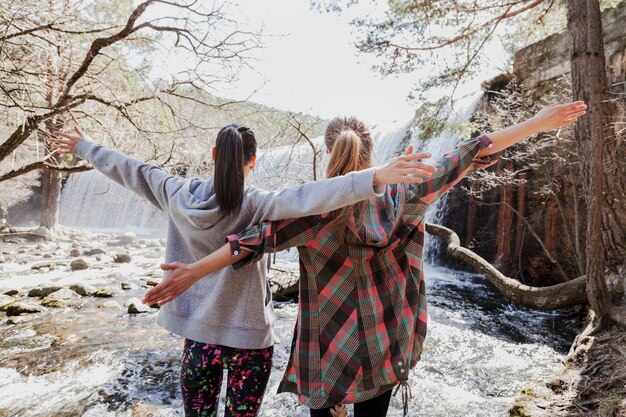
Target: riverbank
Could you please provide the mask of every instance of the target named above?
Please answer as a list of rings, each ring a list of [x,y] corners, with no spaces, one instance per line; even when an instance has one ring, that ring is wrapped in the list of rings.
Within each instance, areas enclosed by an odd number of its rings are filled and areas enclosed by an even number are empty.
[[[582,341],[579,347],[566,361],[561,374],[544,384],[525,388],[510,412],[510,417],[626,417],[626,333],[621,329],[612,327]]]

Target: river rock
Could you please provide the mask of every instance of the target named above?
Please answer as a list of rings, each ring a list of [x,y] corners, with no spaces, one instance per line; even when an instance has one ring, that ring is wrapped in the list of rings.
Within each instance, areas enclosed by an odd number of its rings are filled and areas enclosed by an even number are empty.
[[[104,298],[109,298],[119,294],[119,291],[115,288],[108,286],[110,287],[104,287],[99,289],[93,294],[95,297]]]
[[[72,271],[84,270],[89,268],[89,264],[84,260],[83,261],[82,257],[71,262],[70,267]]]
[[[36,287],[30,290],[28,294],[29,297],[38,297],[42,298],[47,296],[61,289],[63,287],[57,286],[39,286],[41,287]]]
[[[12,303],[16,301],[14,298],[6,295],[0,295],[0,310],[4,310],[5,307]]]
[[[34,232],[39,235],[47,239],[49,239],[51,238],[51,234],[50,230],[46,227],[42,226],[39,226]]]
[[[160,279],[150,279],[152,280],[148,280],[145,285],[150,287],[154,287],[158,285],[161,281]]]
[[[137,242],[137,237],[135,233],[131,232],[127,232],[122,235],[118,236],[118,240],[124,245],[125,245]]]
[[[62,308],[66,306],[65,302],[58,300],[50,300],[46,298],[45,297],[42,301],[41,305],[45,307],[52,308]]]
[[[106,251],[100,248],[95,248],[84,251],[83,254],[86,256],[91,256],[103,254],[106,254]]]
[[[18,294],[19,292],[18,290],[14,289],[10,289],[5,291],[4,290],[3,294],[9,296],[13,296]]]
[[[71,257],[76,257],[81,256],[81,250],[78,248],[74,248],[70,250],[69,255]]]
[[[108,300],[104,302],[95,306],[98,308],[113,308],[117,309],[121,308],[121,306],[117,301],[113,300]]]
[[[141,301],[137,298],[130,298],[127,303],[128,305],[128,313],[131,314],[135,314],[146,313],[150,311],[150,307],[146,305],[141,303]]]
[[[44,257],[42,258],[49,259],[53,258],[53,254],[52,256],[50,253],[46,253],[42,256]]]
[[[41,312],[45,312],[47,309],[40,305],[25,301],[18,301],[9,305],[5,308],[7,316],[18,316],[24,314],[28,314]]]
[[[68,288],[71,290],[82,296],[90,296],[94,294],[97,290],[96,288],[88,284],[80,283],[75,283],[77,284],[73,284]]]
[[[113,261],[116,263],[130,263],[131,261],[132,260],[130,255],[126,253],[119,253],[114,256]]]
[[[59,290],[52,293],[45,298],[47,300],[51,300],[62,301],[74,299],[81,298],[81,295],[69,288],[63,288]]]
[[[121,283],[121,288],[124,290],[134,290],[139,288],[140,287],[136,284],[132,282],[128,282],[126,281]]]

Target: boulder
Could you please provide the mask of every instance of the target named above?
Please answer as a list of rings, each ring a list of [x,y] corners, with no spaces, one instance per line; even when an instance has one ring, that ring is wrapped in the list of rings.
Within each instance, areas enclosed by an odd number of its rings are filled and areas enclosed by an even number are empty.
[[[70,267],[72,271],[84,270],[89,268],[89,264],[84,260],[83,261],[82,257],[71,262]]]
[[[23,301],[18,301],[6,306],[5,310],[8,317],[9,316],[17,316],[25,314],[30,314],[35,313],[44,312],[48,309],[40,305],[31,302]]]
[[[138,240],[136,234],[132,232],[127,232],[122,235],[118,236],[118,238],[119,242],[123,245],[131,244],[137,242]]]
[[[109,298],[119,294],[119,291],[115,288],[109,286],[107,287],[103,287],[99,289],[94,293],[94,297],[105,298]]]
[[[4,311],[4,308],[10,304],[16,301],[14,298],[6,295],[0,295],[0,310]]]
[[[78,294],[82,296],[90,296],[94,294],[97,290],[96,288],[88,284],[80,283],[75,283],[77,284],[72,284],[69,288]]]
[[[71,257],[76,257],[81,256],[81,250],[78,248],[74,248],[70,250],[69,255]]]
[[[3,294],[9,296],[13,296],[18,294],[19,292],[18,290],[14,289],[10,289],[5,291],[4,290]]]
[[[44,286],[36,287],[30,290],[28,294],[29,297],[38,297],[42,298],[47,296],[54,292],[55,292],[61,289],[63,287],[50,285],[51,286]]]
[[[52,308],[62,308],[66,306],[66,305],[63,301],[57,300],[50,300],[46,298],[42,301],[41,305],[45,307]]]
[[[131,257],[129,254],[125,253],[118,253],[113,257],[113,261],[116,263],[130,263],[131,261]]]
[[[128,310],[127,310],[129,314],[135,314],[146,313],[150,311],[150,307],[146,305],[141,303],[141,301],[137,298],[132,298],[127,301],[128,306]]]
[[[70,300],[75,299],[81,298],[81,295],[69,288],[63,288],[59,290],[52,293],[45,298],[45,300],[60,301]]]

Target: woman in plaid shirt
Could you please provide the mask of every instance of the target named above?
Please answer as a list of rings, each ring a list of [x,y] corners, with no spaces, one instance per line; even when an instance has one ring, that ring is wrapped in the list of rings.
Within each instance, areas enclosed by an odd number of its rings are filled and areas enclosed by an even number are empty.
[[[300,258],[299,312],[289,362],[278,391],[296,393],[302,403],[310,407],[312,417],[331,416],[331,406],[355,402],[355,416],[377,417],[386,415],[392,388],[407,384],[409,371],[419,360],[426,332],[427,319],[425,286],[422,264],[425,214],[429,206],[465,176],[477,168],[491,166],[495,161],[492,155],[538,132],[559,128],[573,122],[585,113],[586,106],[581,102],[546,107],[531,119],[506,129],[463,142],[439,161],[437,172],[421,183],[389,185],[383,195],[330,213],[288,220],[261,223],[237,235],[228,236],[228,244],[194,265],[176,264],[174,273],[146,295],[146,302],[166,302],[181,293],[200,277],[232,263],[237,269],[259,260],[266,254],[297,246]],[[325,143],[331,155],[327,171],[327,178],[369,167],[372,142],[366,126],[354,117],[331,120],[325,135]],[[250,253],[249,257],[242,259],[241,253]],[[405,416],[407,412],[407,399],[405,395]]]

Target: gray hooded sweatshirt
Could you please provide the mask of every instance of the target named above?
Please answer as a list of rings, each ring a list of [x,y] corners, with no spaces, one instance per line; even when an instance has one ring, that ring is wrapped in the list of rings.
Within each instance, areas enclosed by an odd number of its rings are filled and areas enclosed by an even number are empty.
[[[173,176],[156,167],[96,144],[88,138],[84,138],[76,146],[74,155],[86,160],[107,177],[140,195],[169,216],[165,262],[192,263],[220,248],[225,242],[225,237],[265,220],[272,221],[325,213],[377,195],[373,185],[374,169],[363,170],[339,177],[321,180],[282,190],[269,192],[246,186],[240,212],[223,219],[214,192],[213,180],[187,179]],[[272,329],[275,318],[264,263],[259,262],[237,271],[227,268],[202,278],[186,291],[160,309],[157,323],[169,331],[195,341],[238,348],[259,349],[270,346],[277,341]]]

